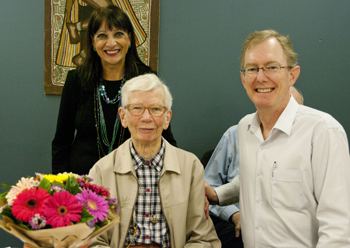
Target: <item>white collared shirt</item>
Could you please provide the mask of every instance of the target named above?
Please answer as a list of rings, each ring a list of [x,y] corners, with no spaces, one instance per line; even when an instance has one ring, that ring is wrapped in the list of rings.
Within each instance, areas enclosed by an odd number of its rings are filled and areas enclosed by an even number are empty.
[[[271,131],[268,138],[264,140],[261,131],[258,113],[248,115],[241,120],[238,126],[238,132],[240,164],[240,200],[242,233],[245,247],[251,248],[266,247],[290,248],[307,247],[350,247],[350,162],[347,136],[342,126],[329,114],[305,106],[299,105],[292,96],[290,101]]]

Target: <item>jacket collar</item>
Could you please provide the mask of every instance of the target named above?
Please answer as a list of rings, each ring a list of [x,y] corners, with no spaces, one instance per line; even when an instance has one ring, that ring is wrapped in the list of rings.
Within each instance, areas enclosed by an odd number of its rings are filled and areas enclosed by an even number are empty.
[[[132,157],[130,151],[129,142],[131,142],[131,138],[124,142],[121,146],[119,146],[115,152],[114,164],[113,168],[114,172],[121,174],[134,173],[132,174],[136,175],[133,165]],[[178,157],[176,155],[176,147],[174,147],[163,138],[163,142],[165,143],[165,147],[164,162],[163,168],[162,175],[167,171],[171,171],[176,173],[181,174]]]

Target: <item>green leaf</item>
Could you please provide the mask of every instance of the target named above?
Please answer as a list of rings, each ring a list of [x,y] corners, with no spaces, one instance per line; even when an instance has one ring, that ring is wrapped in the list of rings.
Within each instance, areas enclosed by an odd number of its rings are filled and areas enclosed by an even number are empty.
[[[79,187],[79,185],[77,181],[74,177],[69,176],[65,186],[66,190],[70,193],[74,195],[78,194],[76,193],[81,193],[81,191]]]
[[[29,225],[23,224],[18,224],[18,226],[22,228],[28,230],[32,230],[27,226]]]
[[[105,219],[102,223],[99,219],[98,221],[95,225],[96,228],[98,229],[108,224],[109,223],[107,219]]]
[[[8,193],[9,192],[5,192],[0,194],[0,199],[3,199],[6,203],[7,201],[6,196]]]
[[[11,185],[6,183],[2,183],[2,187],[5,189],[6,188],[11,188]]]
[[[50,186],[51,188],[51,184],[50,181],[45,178],[43,178],[40,183],[38,187],[39,188],[41,188],[45,190],[50,193],[51,191]]]
[[[15,222],[18,220],[13,216],[13,215],[10,207],[8,205],[6,208],[5,207],[1,213],[2,216],[5,216],[9,218]]]
[[[96,218],[92,215],[91,215],[89,211],[84,207],[82,210],[82,215],[81,213],[82,219],[81,217],[80,223],[85,223],[91,220],[95,219]]]
[[[56,185],[60,185],[63,189],[64,185],[64,184],[60,182],[56,181],[53,181],[52,184],[52,186]]]

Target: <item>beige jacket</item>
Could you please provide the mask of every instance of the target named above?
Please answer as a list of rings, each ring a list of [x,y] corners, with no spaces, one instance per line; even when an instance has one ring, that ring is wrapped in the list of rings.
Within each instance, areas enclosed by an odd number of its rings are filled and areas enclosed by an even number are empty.
[[[159,190],[163,212],[169,226],[171,245],[172,248],[193,247],[222,247],[214,228],[212,221],[205,218],[204,209],[204,173],[203,166],[196,156],[193,154],[177,148],[171,145],[163,139],[166,145],[164,159],[164,165],[159,182]],[[133,165],[129,147],[130,138],[117,149],[97,162],[90,171],[89,176],[93,178],[93,183],[109,188],[112,196],[116,198],[119,205],[120,222],[117,226],[101,235],[98,239],[92,241],[89,247],[104,247],[123,248],[130,222],[132,218],[133,209],[138,193],[138,183]]]

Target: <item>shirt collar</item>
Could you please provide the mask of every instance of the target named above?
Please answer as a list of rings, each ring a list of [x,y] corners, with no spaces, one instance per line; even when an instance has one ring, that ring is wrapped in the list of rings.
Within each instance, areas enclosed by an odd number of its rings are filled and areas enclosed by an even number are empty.
[[[145,159],[138,154],[133,146],[133,144],[131,140],[130,141],[130,151],[133,162],[133,164],[135,171],[142,165],[146,165],[153,166],[155,167],[157,171],[161,171],[163,167],[164,158],[165,148],[165,144],[162,138],[161,143],[161,147],[159,151],[152,159],[148,160]]]
[[[291,96],[287,106],[286,107],[278,119],[273,128],[271,132],[275,129],[279,129],[280,130],[288,135],[290,135],[295,116],[299,105],[296,101],[292,95]],[[251,131],[253,133],[257,133],[255,132],[260,131],[260,126],[261,122],[257,112],[255,112],[253,118],[249,124],[248,125],[247,129]]]

